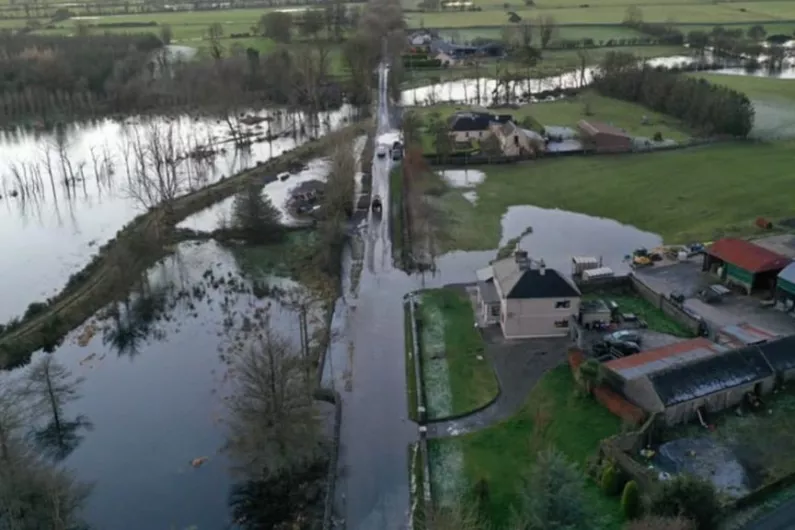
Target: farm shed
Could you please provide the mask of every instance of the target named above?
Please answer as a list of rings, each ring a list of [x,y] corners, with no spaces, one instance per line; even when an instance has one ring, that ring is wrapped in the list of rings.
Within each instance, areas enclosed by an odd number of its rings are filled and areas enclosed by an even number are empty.
[[[707,248],[704,255],[703,270],[713,273],[729,284],[741,286],[748,294],[757,289],[764,289],[772,291],[776,283],[776,277],[790,262],[789,258],[745,240],[732,238],[726,238],[717,241]]]
[[[716,338],[717,342],[732,348],[761,344],[777,338],[777,334],[769,330],[752,325],[748,323],[740,323],[721,328],[717,331]]]
[[[773,340],[757,346],[775,372],[777,377],[784,381],[789,381],[795,379],[795,336],[789,336]]]
[[[791,300],[795,301],[795,262],[789,264],[778,274],[776,284],[776,299]]]
[[[663,405],[666,424],[671,425],[688,422],[698,417],[697,411],[714,413],[742,403],[746,394],[751,392],[761,395],[771,391],[775,383],[775,373],[758,347],[750,346],[744,348],[731,350],[718,355],[707,356],[693,362],[677,366],[652,375],[649,378],[656,393]]]
[[[663,412],[665,408],[664,404],[658,395],[651,382],[650,377],[654,375],[676,367],[692,363],[704,358],[713,357],[726,351],[728,349],[704,338],[695,339],[682,341],[663,347],[649,350],[633,355],[609,361],[604,364],[606,382],[618,390],[629,400],[642,408],[648,413]]]
[[[632,147],[632,138],[620,129],[604,123],[581,120],[578,123],[578,127],[584,147],[586,151],[594,151],[598,153],[618,153],[631,151]]]

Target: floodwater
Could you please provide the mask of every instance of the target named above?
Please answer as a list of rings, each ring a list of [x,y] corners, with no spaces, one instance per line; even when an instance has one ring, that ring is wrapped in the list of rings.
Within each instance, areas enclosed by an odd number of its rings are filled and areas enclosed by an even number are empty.
[[[31,302],[40,301],[57,293],[70,276],[87,264],[100,246],[109,240],[127,223],[147,208],[135,196],[127,176],[136,174],[135,145],[141,146],[145,166],[151,176],[152,156],[149,142],[153,135],[173,134],[175,150],[183,154],[210,143],[220,150],[214,158],[201,160],[186,157],[178,165],[182,192],[197,188],[255,165],[294,147],[308,139],[301,125],[304,115],[265,110],[254,114],[267,119],[261,123],[241,126],[242,131],[260,136],[281,133],[273,142],[257,142],[243,150],[233,149],[227,124],[214,118],[192,116],[131,118],[120,121],[109,119],[67,125],[59,132],[39,132],[20,129],[0,132],[0,244],[6,256],[0,267],[0,291],[4,294],[0,307],[0,323],[20,315]],[[344,107],[339,111],[322,114],[318,135],[339,126],[353,115],[353,108]],[[65,183],[65,175],[70,176],[70,184]]]
[[[127,312],[123,303],[118,325],[114,319],[93,319],[70,335],[53,356],[78,376],[86,377],[79,389],[80,398],[65,408],[67,418],[83,415],[93,426],[78,433],[84,439],[63,462],[79,479],[95,485],[84,510],[91,528],[119,530],[204,528],[209,529],[234,529],[227,506],[228,490],[235,478],[230,472],[230,461],[221,450],[225,443],[223,395],[229,391],[224,377],[227,367],[222,357],[246,317],[272,303],[267,311],[274,329],[296,346],[300,340],[297,315],[268,298],[259,299],[250,292],[250,283],[242,279],[234,254],[213,242],[180,244],[178,252],[149,271],[146,300],[156,300],[149,318],[128,316],[148,313],[139,310],[141,295],[132,295]],[[286,288],[298,285],[286,278],[270,278],[269,285]],[[192,459],[207,457],[201,467],[192,467]],[[82,347],[77,340],[92,338]],[[311,325],[319,313],[309,319]]]
[[[477,192],[472,188],[482,183],[485,179],[486,175],[483,171],[470,169],[450,169],[437,172],[448,185],[455,188],[467,190],[462,192],[462,196],[475,206],[477,204],[478,196]]]
[[[525,205],[509,207],[502,219],[502,238],[500,244],[504,245],[509,239],[519,236],[528,226],[532,227],[532,232],[521,239],[520,246],[535,259],[543,259],[548,267],[552,267],[565,274],[571,274],[571,257],[576,256],[591,256],[603,259],[604,266],[610,267],[618,274],[628,273],[630,268],[624,257],[639,247],[653,248],[662,244],[662,238],[658,235],[640,230],[632,226],[622,224],[614,220],[556,209],[547,209]]]

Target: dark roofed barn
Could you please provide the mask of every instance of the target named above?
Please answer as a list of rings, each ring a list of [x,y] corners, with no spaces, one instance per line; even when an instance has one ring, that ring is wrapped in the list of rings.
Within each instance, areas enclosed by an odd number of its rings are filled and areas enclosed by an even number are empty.
[[[747,392],[754,392],[760,395],[771,391],[775,383],[775,374],[758,348],[751,346],[704,358],[692,363],[682,365],[651,375],[649,378],[665,409],[664,413],[667,424],[671,425],[690,421],[697,418],[697,410],[701,409],[704,413],[717,412],[742,403]]]
[[[724,238],[713,243],[706,251],[704,255],[703,270],[712,272],[728,283],[742,287],[749,294],[754,290],[760,289],[773,291],[777,275],[791,262],[789,258],[745,240],[733,238]]]
[[[781,380],[786,381],[795,379],[795,336],[788,336],[776,340],[772,340],[757,346]]]
[[[619,153],[631,151],[632,147],[632,140],[630,136],[620,129],[604,123],[580,120],[578,126],[582,142],[586,150],[593,151],[600,153]]]

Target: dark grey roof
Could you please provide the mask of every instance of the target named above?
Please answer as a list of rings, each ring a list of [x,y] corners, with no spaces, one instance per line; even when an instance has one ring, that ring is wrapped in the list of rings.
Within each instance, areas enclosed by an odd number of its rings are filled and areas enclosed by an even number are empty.
[[[458,113],[451,118],[450,129],[456,131],[482,131],[487,129],[492,121],[494,121],[494,116],[484,113]]]
[[[580,297],[580,292],[554,269],[547,268],[542,275],[539,269],[528,269],[523,271],[519,279],[507,295],[507,298],[514,299],[568,297]]]
[[[478,282],[478,288],[480,292],[480,296],[483,302],[488,304],[497,303],[501,301],[495,287],[493,279],[486,281],[482,281]]]
[[[766,378],[774,374],[758,347],[746,347],[717,355],[713,355],[691,363],[680,365],[663,372],[648,376],[663,404],[667,407]]]
[[[762,344],[756,346],[762,353],[776,372],[786,371],[795,367],[795,336],[785,337]]]

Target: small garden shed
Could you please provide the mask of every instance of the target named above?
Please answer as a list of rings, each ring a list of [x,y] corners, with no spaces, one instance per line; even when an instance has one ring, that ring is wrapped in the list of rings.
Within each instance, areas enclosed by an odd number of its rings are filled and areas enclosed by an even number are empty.
[[[789,258],[745,240],[732,238],[726,238],[717,241],[708,247],[704,255],[703,270],[714,273],[729,284],[740,286],[749,294],[754,290],[760,289],[772,291],[775,287],[777,275],[792,262]]]

